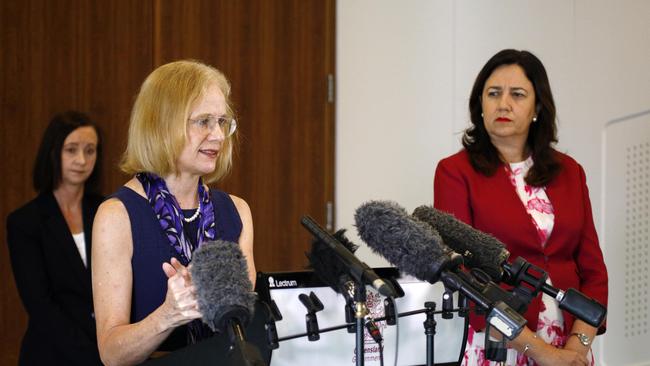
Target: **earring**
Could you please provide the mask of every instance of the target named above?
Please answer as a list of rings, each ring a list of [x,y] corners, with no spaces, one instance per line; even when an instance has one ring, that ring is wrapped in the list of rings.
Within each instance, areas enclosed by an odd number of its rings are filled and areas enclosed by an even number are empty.
[[[484,115],[485,114],[481,113],[481,117],[484,117]]]
[[[537,120],[537,116],[534,116],[532,120],[532,122],[536,122]]]

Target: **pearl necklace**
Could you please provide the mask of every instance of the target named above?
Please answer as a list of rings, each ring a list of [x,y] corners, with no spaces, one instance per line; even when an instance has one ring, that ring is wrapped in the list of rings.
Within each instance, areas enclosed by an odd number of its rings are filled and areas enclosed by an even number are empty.
[[[199,204],[195,212],[191,217],[187,218],[186,219],[183,215],[183,219],[186,223],[190,223],[197,219],[200,213],[201,209],[201,203],[199,199]]]

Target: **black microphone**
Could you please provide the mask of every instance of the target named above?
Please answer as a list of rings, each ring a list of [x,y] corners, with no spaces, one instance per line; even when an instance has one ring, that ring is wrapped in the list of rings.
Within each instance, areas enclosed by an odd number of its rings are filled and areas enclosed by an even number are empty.
[[[334,254],[332,249],[323,241],[314,238],[310,252],[306,253],[311,267],[319,278],[336,292],[343,295],[346,301],[345,310],[345,319],[346,323],[351,323],[355,321],[355,312],[354,299],[357,289],[357,285],[353,279],[348,273],[348,267]],[[332,235],[337,240],[348,250],[353,253],[358,249],[358,245],[351,242],[345,235],[345,229],[340,229]],[[369,333],[377,343],[381,342],[381,334],[372,317],[366,316],[366,320],[365,325]],[[347,331],[353,334],[356,330],[356,324],[347,326]]]
[[[227,331],[229,335],[231,343],[230,357],[243,365],[265,365],[257,349],[246,341],[244,328],[250,321],[254,308],[256,296],[252,291],[252,284],[247,276],[248,270],[246,262],[238,243],[219,240],[203,243],[193,254],[190,270],[192,281],[196,289],[198,305],[203,316],[202,320],[214,331],[222,332]]]
[[[426,223],[439,232],[444,241],[454,250],[463,254],[467,266],[479,268],[489,274],[494,281],[503,282],[512,286],[519,286],[522,282],[528,285],[514,289],[524,296],[533,297],[537,295],[540,290],[556,299],[560,308],[569,312],[578,318],[592,326],[599,327],[605,319],[607,310],[603,305],[572,288],[565,291],[560,290],[546,283],[547,274],[542,269],[531,264],[519,257],[511,264],[507,262],[510,254],[506,249],[504,244],[494,237],[475,229],[451,215],[425,205],[415,209],[413,216]]]
[[[354,296],[354,280],[349,274],[348,266],[333,253],[333,249],[323,241],[317,238],[312,241],[311,250],[306,253],[310,266],[321,281],[331,287],[334,291],[343,295],[347,301],[352,301]],[[347,249],[351,254],[357,250],[358,246],[351,242],[345,235],[345,229],[340,229],[332,236]]]
[[[325,243],[343,263],[349,275],[360,284],[370,285],[374,288],[381,294],[387,297],[396,297],[398,294],[394,287],[390,283],[383,280],[365,263],[361,261],[355,256],[342,244],[335,238],[321,227],[309,216],[303,216],[301,222],[303,226],[319,240]]]
[[[329,286],[337,293],[342,294],[346,301],[345,310],[345,319],[346,323],[353,323],[355,320],[355,314],[354,297],[357,290],[357,286],[354,280],[349,274],[348,266],[334,253],[332,248],[323,241],[316,238],[312,240],[311,250],[305,254],[309,260],[310,267],[321,281]],[[350,241],[345,235],[345,229],[341,229],[332,235],[337,240],[348,250],[353,254],[359,247]],[[356,332],[356,325],[349,325],[347,328],[348,333],[352,333]]]
[[[355,221],[361,238],[375,251],[406,273],[431,283],[442,280],[446,288],[455,291],[459,291],[487,312],[486,320],[509,339],[515,338],[524,328],[526,320],[502,301],[494,301],[487,298],[468,281],[469,277],[460,270],[459,266],[462,261],[461,256],[454,252],[443,243],[441,238],[429,225],[411,217],[405,210],[394,202],[378,201],[371,201],[360,206],[355,212]],[[451,270],[457,270],[458,274]]]

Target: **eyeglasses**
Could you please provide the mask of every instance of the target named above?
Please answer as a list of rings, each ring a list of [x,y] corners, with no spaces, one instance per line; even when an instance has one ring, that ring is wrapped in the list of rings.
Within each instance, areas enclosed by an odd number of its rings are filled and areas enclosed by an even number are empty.
[[[204,115],[206,116],[201,116],[196,119],[187,119],[202,132],[207,133],[211,132],[218,124],[225,137],[229,137],[236,131],[237,125],[236,120],[232,118],[226,117],[219,117],[212,115]]]

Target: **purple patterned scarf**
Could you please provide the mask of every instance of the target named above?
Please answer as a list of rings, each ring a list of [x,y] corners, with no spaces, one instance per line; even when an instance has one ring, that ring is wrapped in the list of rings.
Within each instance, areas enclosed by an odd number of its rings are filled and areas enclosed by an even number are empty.
[[[192,258],[192,253],[195,249],[190,240],[185,237],[185,232],[183,229],[183,218],[182,211],[176,199],[169,190],[164,180],[160,177],[152,173],[137,173],[136,177],[142,185],[149,201],[162,228],[171,245],[181,257],[181,263],[187,267]],[[196,243],[199,248],[204,241],[214,240],[216,231],[213,205],[208,192],[202,183],[202,179],[199,179],[198,186],[199,204],[200,216]]]

